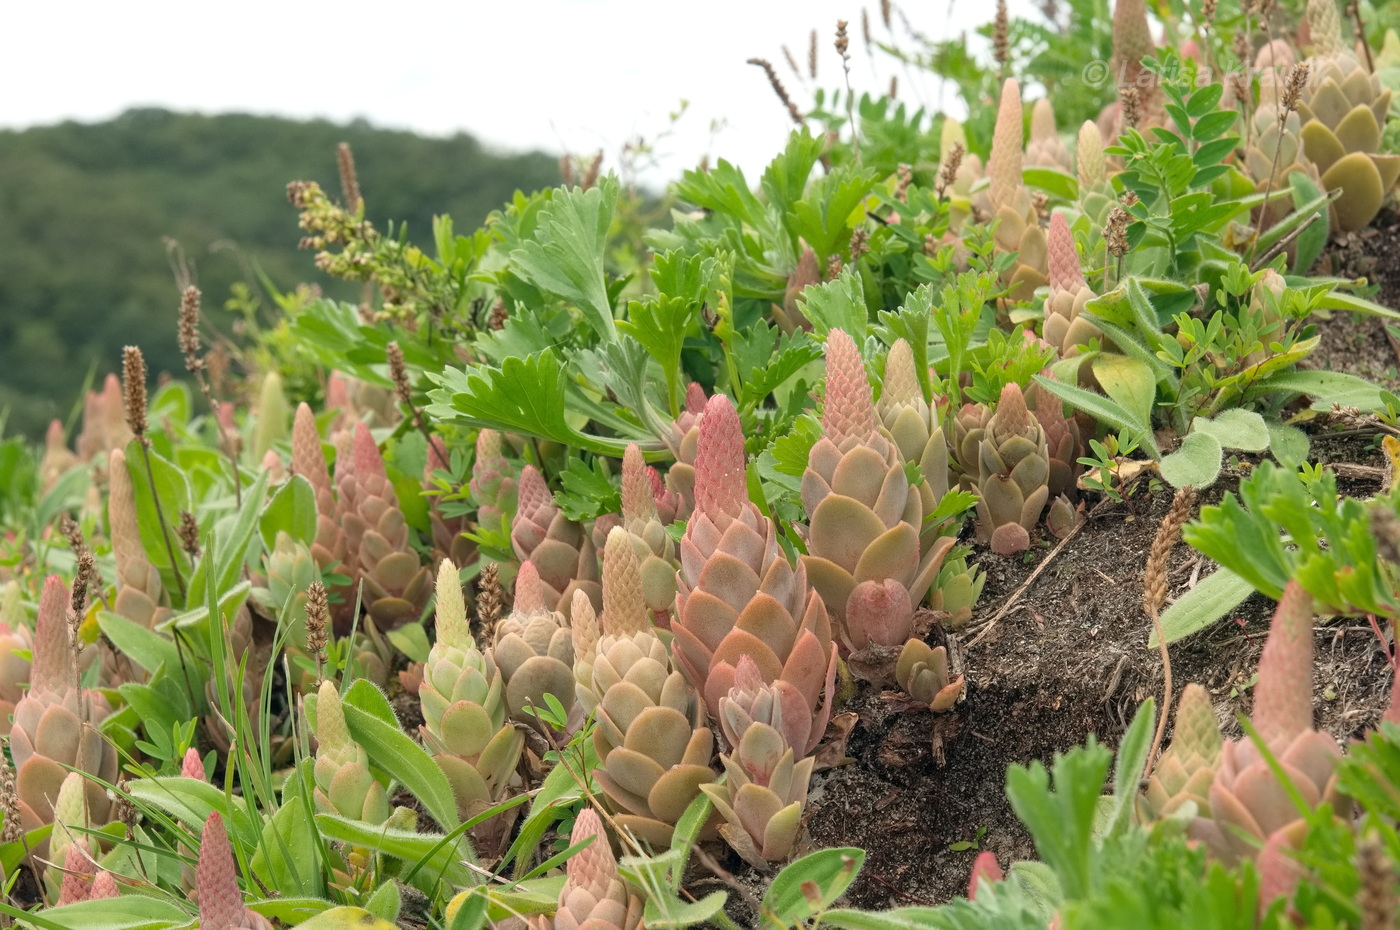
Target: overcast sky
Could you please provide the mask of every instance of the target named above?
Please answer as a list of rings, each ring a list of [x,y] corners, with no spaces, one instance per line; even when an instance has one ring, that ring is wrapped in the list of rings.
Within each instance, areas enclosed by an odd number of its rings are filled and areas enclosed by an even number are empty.
[[[585,152],[603,148],[614,168],[618,150],[633,136],[657,141],[684,98],[690,105],[669,138],[657,142],[663,163],[647,175],[654,182],[675,176],[708,152],[756,171],[778,150],[790,126],[759,70],[744,63],[752,55],[770,58],[800,103],[810,99],[811,88],[796,78],[781,54],[786,43],[805,70],[810,29],[819,29],[819,85],[839,86],[839,61],[832,46],[836,19],[850,19],[853,81],[858,90],[885,89],[897,63],[877,51],[873,69],[861,36],[861,5],[855,0],[708,0],[704,4],[666,0],[507,0],[407,0],[398,4],[296,0],[72,2],[62,4],[9,1],[4,12],[6,47],[0,58],[0,125],[10,127],[109,118],[132,106],[150,105],[212,113],[234,111],[346,120],[363,116],[375,124],[441,135],[465,129],[497,148]],[[992,0],[924,0],[906,3],[911,26],[935,39],[970,30],[993,16]],[[900,98],[937,104],[939,85],[899,70]],[[879,0],[866,0],[876,40],[889,37],[880,21]],[[894,28],[900,44],[912,46],[896,13]],[[1029,10],[1032,0],[1010,0],[1013,13]]]

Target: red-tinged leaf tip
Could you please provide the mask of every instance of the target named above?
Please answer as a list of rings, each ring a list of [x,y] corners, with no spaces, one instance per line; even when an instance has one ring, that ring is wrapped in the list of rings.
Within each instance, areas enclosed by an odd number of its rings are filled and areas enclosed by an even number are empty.
[[[523,615],[547,612],[551,609],[548,605],[544,587],[537,568],[532,561],[527,560],[521,564],[515,583],[513,612]]]
[[[686,411],[698,415],[704,411],[707,401],[704,389],[697,382],[690,382],[687,387],[685,405]]]
[[[237,880],[237,873],[231,846],[221,817],[217,812],[211,814],[206,822],[202,835],[196,875],[202,930],[237,930],[246,924],[246,912]]]
[[[970,875],[968,895],[969,900],[975,900],[978,889],[983,884],[1001,881],[1004,877],[1003,873],[994,854],[989,851],[981,851],[976,859]]]
[[[51,448],[66,448],[66,442],[64,429],[61,421],[55,418],[50,423],[46,433],[46,445]]]
[[[35,632],[31,671],[32,690],[64,691],[77,685],[68,617],[70,606],[70,589],[57,574],[46,577],[39,604]]]
[[[362,420],[355,424],[353,453],[354,459],[354,473],[362,482],[371,476],[386,477],[387,472],[381,455],[368,426]]]
[[[331,409],[348,408],[349,404],[349,390],[348,383],[341,373],[333,371],[328,378],[325,397],[326,407]]]
[[[1078,292],[1086,283],[1082,273],[1079,257],[1075,247],[1073,234],[1063,213],[1056,213],[1051,216],[1047,241],[1049,278],[1051,290]]]
[[[765,686],[764,678],[756,662],[748,653],[741,655],[735,673],[735,689],[744,692],[752,693],[756,692]]]
[[[747,498],[746,460],[742,427],[737,413],[727,395],[715,394],[707,403],[700,421],[695,468],[695,488],[696,510],[713,518],[721,514],[737,516]]]
[[[1257,730],[1267,745],[1277,748],[1288,743],[1296,736],[1312,727],[1313,597],[1295,581],[1290,581],[1284,591],[1272,620],[1270,630],[1260,658],[1252,719]]]
[[[182,761],[181,776],[197,779],[202,781],[206,779],[206,771],[201,757],[196,749],[191,746],[186,752]]]
[[[822,425],[828,438],[840,448],[846,440],[865,441],[875,430],[876,422],[871,390],[864,363],[859,349],[852,338],[842,330],[836,329],[828,334],[826,346],[826,385]]]

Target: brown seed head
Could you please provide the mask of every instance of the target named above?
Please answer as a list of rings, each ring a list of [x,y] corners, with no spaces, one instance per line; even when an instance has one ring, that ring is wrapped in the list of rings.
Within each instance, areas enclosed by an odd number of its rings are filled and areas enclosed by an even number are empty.
[[[1290,68],[1281,100],[1282,108],[1284,112],[1279,115],[1281,123],[1286,121],[1286,114],[1296,111],[1302,92],[1306,86],[1310,69],[1309,62],[1297,62]]]
[[[0,844],[7,844],[19,841],[24,834],[20,821],[20,810],[15,778],[2,749],[0,749],[0,813],[4,819],[3,828],[0,828]]]
[[[1203,0],[1202,9],[1204,24],[1208,30],[1213,24],[1218,3],[1218,0]]]
[[[340,142],[337,149],[337,158],[342,190],[347,210],[352,213],[357,213],[362,205],[362,199],[358,183],[353,153],[348,143]]]
[[[913,180],[912,168],[909,164],[900,162],[897,168],[897,179],[896,198],[902,202],[906,200],[908,190]]]
[[[872,53],[873,43],[871,32],[869,15],[867,8],[862,8],[861,13],[861,21],[863,41],[867,54]]]
[[[1125,128],[1137,128],[1141,117],[1141,95],[1139,89],[1131,84],[1120,88],[1120,97],[1122,124]]]
[[[1360,930],[1394,930],[1400,905],[1396,891],[1397,877],[1395,868],[1384,847],[1375,835],[1371,834],[1357,842],[1357,867],[1361,883],[1357,896],[1357,903],[1361,913]]]
[[[1010,47],[1008,25],[1008,15],[1005,0],[998,0],[993,28],[993,47],[994,57],[997,62],[1002,73],[1007,74],[1010,59]]]
[[[508,317],[508,312],[506,304],[503,298],[498,297],[492,305],[490,313],[488,318],[487,325],[490,330],[497,331],[503,328]]]
[[[86,611],[88,592],[96,573],[96,562],[92,553],[85,548],[78,553],[77,560],[77,567],[70,597],[70,605],[75,623],[80,623],[82,617]]]
[[[782,51],[786,61],[794,75],[801,81],[803,76],[800,68],[791,50],[787,45],[782,45]]]
[[[880,4],[881,18],[883,24],[887,30],[892,30],[891,4],[890,0],[881,0]]]
[[[412,393],[403,352],[397,341],[390,341],[386,348],[386,352],[391,378],[393,382],[396,396],[401,403],[412,406]]]
[[[478,579],[478,590],[476,604],[482,630],[488,641],[500,618],[503,605],[503,593],[500,581],[498,564],[491,562],[483,568]]]
[[[1104,235],[1107,249],[1114,255],[1120,258],[1127,253],[1129,246],[1126,233],[1130,220],[1130,216],[1122,206],[1116,205],[1110,210],[1105,223]]]
[[[813,79],[817,78],[818,68],[818,34],[816,29],[812,29],[810,33],[808,57],[809,76]]]
[[[110,815],[112,821],[123,823],[127,830],[127,837],[131,836],[131,830],[136,824],[138,813],[135,805],[128,800],[130,789],[130,783],[128,779],[122,777],[117,783],[118,792],[110,793],[112,800]]]
[[[1155,617],[1165,603],[1168,591],[1167,571],[1170,552],[1179,539],[1182,528],[1195,509],[1196,491],[1188,486],[1177,490],[1171,508],[1159,526],[1150,550],[1144,577],[1144,609],[1150,617]]]
[[[1139,197],[1131,190],[1125,190],[1119,199],[1121,204],[1126,208],[1130,208],[1139,202]]]
[[[889,88],[888,91],[888,97],[892,100],[896,99],[898,90],[898,79],[897,75],[891,75]]]
[[[306,630],[308,651],[319,660],[323,659],[329,639],[329,607],[326,589],[319,579],[308,585],[306,605]]]
[[[587,166],[580,182],[580,188],[585,191],[592,189],[596,184],[599,176],[604,155],[603,150],[599,149]]]
[[[803,125],[803,116],[779,78],[774,68],[768,60],[761,58],[750,58],[746,63],[762,68],[774,92],[787,109],[790,117],[796,125]]]
[[[835,49],[844,60],[849,58],[848,50],[849,48],[849,41],[847,33],[848,24],[846,20],[838,18],[836,28]]]
[[[202,368],[202,361],[200,357],[200,342],[198,332],[201,293],[197,287],[190,285],[184,289],[181,300],[178,325],[178,340],[180,349],[183,355],[187,371],[195,373]]]
[[[59,530],[65,537],[71,549],[76,556],[86,548],[80,525],[68,515],[64,515],[59,524]]]
[[[136,346],[126,346],[123,350],[123,392],[127,425],[133,434],[143,439],[148,428],[147,411],[146,364],[140,348]]]
[[[947,154],[939,176],[936,191],[940,199],[944,197],[947,189],[951,187],[955,180],[965,153],[965,149],[961,142],[955,142]]]
[[[850,253],[851,261],[854,262],[869,251],[869,232],[864,227],[855,229],[852,233],[850,243]]]
[[[841,274],[844,264],[839,253],[832,253],[828,258],[826,273],[826,280],[833,280]]]
[[[197,559],[200,553],[199,536],[199,527],[193,515],[189,511],[181,510],[179,517],[180,521],[177,530],[183,550],[189,554],[193,559]]]
[[[1243,65],[1247,66],[1252,59],[1250,38],[1247,31],[1243,29],[1239,29],[1236,33],[1232,45],[1232,50],[1239,62]]]

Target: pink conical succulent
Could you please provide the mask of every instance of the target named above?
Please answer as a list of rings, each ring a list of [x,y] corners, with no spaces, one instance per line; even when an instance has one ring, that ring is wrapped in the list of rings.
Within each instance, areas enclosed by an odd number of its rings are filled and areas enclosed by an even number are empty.
[[[165,599],[163,586],[158,571],[148,558],[140,536],[134,489],[124,452],[118,449],[112,451],[109,460],[109,479],[108,520],[114,560],[116,564],[116,597],[112,607],[115,613],[149,628],[170,614],[170,608],[161,604]]]
[[[182,776],[196,779],[202,781],[206,780],[205,768],[201,757],[196,749],[191,746],[186,752],[182,760],[181,772]]]
[[[1004,876],[994,853],[985,850],[980,852],[975,861],[970,876],[967,896],[969,900],[975,900],[979,888],[983,885],[997,882],[1003,880]]]
[[[353,567],[347,563],[346,538],[340,520],[334,488],[314,416],[309,405],[300,403],[295,413],[292,434],[292,471],[310,483],[314,491],[317,509],[316,535],[311,545],[311,553],[319,570],[324,573],[332,569],[339,574],[354,576]],[[330,591],[338,598],[331,606],[335,627],[346,632],[353,626],[354,595],[352,585],[347,585]]]
[[[77,456],[68,448],[66,435],[62,422],[55,418],[50,423],[46,434],[44,454],[40,464],[40,474],[41,486],[45,491],[49,490],[62,475],[77,463]]]
[[[9,616],[4,603],[9,594],[5,587],[0,586],[0,737],[8,735],[15,706],[23,697],[30,678],[31,657],[33,652],[33,636],[28,626],[23,625],[19,616]],[[12,581],[14,602],[17,607],[19,599],[19,588]]]
[[[695,482],[694,462],[698,448],[699,422],[708,401],[702,386],[692,381],[687,387],[685,408],[673,423],[669,435],[664,439],[676,461],[668,468],[665,480],[667,488],[679,497],[680,502],[673,519],[687,519],[695,506],[694,490]]]
[[[518,506],[511,532],[513,549],[520,560],[533,562],[553,601],[548,608],[569,615],[574,589],[585,590],[596,609],[601,608],[601,591],[596,550],[590,537],[581,525],[568,519],[555,503],[541,473],[532,465],[525,465],[521,472],[518,488]]]
[[[112,872],[103,869],[99,871],[93,882],[88,900],[94,901],[112,899],[120,897],[119,887]]]
[[[110,710],[100,694],[79,689],[76,658],[68,624],[69,589],[57,575],[49,575],[42,592],[36,624],[30,691],[16,705],[10,743],[16,771],[22,823],[27,831],[53,821],[53,804],[71,768],[112,783],[117,775],[116,751],[97,729]],[[86,812],[94,825],[105,824],[110,805],[109,797],[95,780],[85,782]]]
[[[1053,107],[1051,100],[1047,97],[1037,100],[1032,109],[1030,135],[1026,147],[1025,164],[1034,167],[1046,167],[1067,173],[1072,169],[1069,154],[1057,132]]]
[[[121,383],[116,374],[110,373],[105,377],[102,392],[88,391],[84,406],[83,428],[76,440],[77,453],[80,458],[87,460],[98,454],[124,447],[133,438],[125,420]]]
[[[1002,87],[992,145],[986,168],[989,184],[988,195],[993,210],[1012,205],[1016,192],[1022,188],[1023,154],[1024,137],[1020,89],[1017,81],[1008,77]]]
[[[271,926],[265,919],[246,909],[238,882],[236,866],[232,850],[221,816],[216,812],[209,815],[202,833],[197,872],[197,880],[201,930],[253,930]]]
[[[1013,382],[1006,385],[978,445],[978,478],[977,527],[979,540],[989,543],[996,554],[1008,555],[1028,549],[1032,532],[1049,498],[1049,454],[1044,429],[1030,411],[1018,385]]]
[[[642,924],[642,902],[622,880],[601,820],[592,808],[585,807],[576,818],[570,838],[571,845],[577,845],[591,839],[591,843],[570,858],[566,867],[566,881],[559,894],[557,911],[552,926],[557,930],[635,930]]]
[[[97,874],[98,869],[87,840],[83,838],[77,838],[67,846],[64,855],[60,894],[56,904],[60,906],[86,901],[91,898],[94,878]]]
[[[922,540],[924,489],[910,485],[899,447],[879,426],[864,363],[856,343],[840,329],[830,331],[827,343],[827,383],[823,414],[824,436],[813,445],[802,481],[802,503],[809,517],[808,551],[800,561],[836,621],[845,645],[855,654],[872,646],[894,648],[902,645],[911,633],[914,609],[929,590],[955,540],[952,536]]]
[[[415,620],[422,614],[432,590],[432,573],[421,562],[409,543],[409,529],[380,453],[367,425],[357,422],[353,439],[354,471],[340,482],[340,505],[348,552],[352,552],[365,607],[381,629],[388,630]]]
[[[639,566],[646,602],[657,625],[668,629],[675,599],[677,562],[675,546],[659,513],[657,495],[659,480],[655,472],[645,465],[640,448],[634,443],[628,446],[623,459],[621,487],[622,525],[639,560]]]
[[[1337,791],[1335,770],[1342,753],[1334,738],[1311,727],[1313,598],[1295,581],[1290,581],[1276,610],[1259,666],[1252,720],[1261,741],[1272,754],[1297,795],[1311,808],[1328,801],[1339,816],[1349,817],[1350,803]],[[1227,862],[1256,857],[1260,847],[1271,848],[1272,869],[1285,848],[1295,848],[1302,816],[1289,790],[1284,787],[1252,738],[1225,743],[1209,794],[1209,818],[1203,812],[1190,824],[1190,836],[1204,841],[1216,856]],[[1274,868],[1286,884],[1288,870]]]
[[[502,522],[514,514],[516,507],[517,484],[512,465],[503,453],[503,438],[496,430],[484,429],[478,433],[475,449],[476,453],[469,486],[473,499],[478,504],[477,522],[480,526],[493,529],[501,526]]]
[[[712,716],[718,716],[720,699],[734,687],[737,662],[745,654],[755,660],[766,683],[776,684],[784,695],[784,718],[808,722],[807,737],[793,747],[805,755],[819,743],[830,714],[837,659],[827,612],[819,595],[808,586],[806,568],[788,563],[777,543],[775,526],[748,498],[743,433],[737,413],[727,396],[717,395],[709,400],[700,423],[696,463],[696,508],[680,545],[681,567],[677,581],[677,618],[672,626],[676,659],[703,696]]]

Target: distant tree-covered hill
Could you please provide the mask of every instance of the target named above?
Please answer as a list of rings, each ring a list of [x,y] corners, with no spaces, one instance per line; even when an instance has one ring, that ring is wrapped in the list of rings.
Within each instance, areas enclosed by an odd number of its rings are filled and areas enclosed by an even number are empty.
[[[140,343],[153,372],[183,372],[176,342],[177,292],[163,239],[178,239],[215,318],[234,281],[248,281],[250,268],[258,267],[282,290],[310,280],[333,290],[335,284],[315,270],[309,253],[298,251],[297,214],[285,198],[285,184],[296,179],[316,180],[338,198],[337,143],[352,145],[368,218],[383,230],[389,220],[407,223],[409,237],[430,247],[432,215],[448,212],[461,230],[473,228],[517,189],[532,190],[558,182],[557,161],[546,154],[504,155],[485,150],[473,137],[429,138],[355,122],[349,125],[234,114],[207,116],[137,108],[103,124],[68,123],[0,133],[0,411],[9,408],[7,431],[38,434],[51,416],[67,417],[93,364],[99,377],[119,367],[121,345]]]

